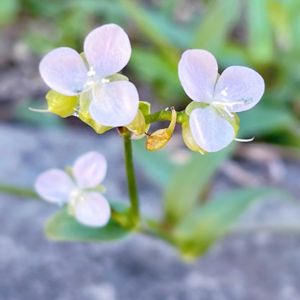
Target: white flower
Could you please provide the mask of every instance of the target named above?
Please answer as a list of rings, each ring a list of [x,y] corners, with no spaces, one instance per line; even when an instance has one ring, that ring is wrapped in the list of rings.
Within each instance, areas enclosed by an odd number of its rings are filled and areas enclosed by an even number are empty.
[[[91,101],[89,107],[89,111],[93,119],[102,125],[115,127],[128,125],[133,120],[137,113],[139,97],[135,87],[130,81],[110,81],[109,76],[116,74],[126,66],[131,56],[131,46],[128,36],[122,28],[114,24],[108,24],[99,27],[90,32],[85,39],[84,44],[84,52],[86,59],[86,63],[77,51],[71,48],[63,47],[55,49],[48,53],[42,60],[39,67],[41,76],[48,86],[61,94],[70,96],[79,95],[83,101]]]
[[[95,227],[100,227],[106,225],[110,218],[111,212],[110,207],[108,202],[102,194],[96,190],[97,186],[102,182],[106,174],[107,166],[106,159],[100,153],[94,152],[88,152],[77,159],[74,164],[72,170],[72,177],[65,172],[59,169],[51,169],[39,175],[35,183],[35,189],[40,196],[47,201],[59,204],[68,204],[69,211],[73,214],[79,222],[85,225]]]
[[[215,152],[221,150],[232,142],[235,138],[236,133],[232,125],[226,117],[233,118],[233,113],[248,110],[257,104],[263,95],[265,86],[263,78],[255,71],[249,68],[240,66],[234,66],[228,67],[220,76],[218,73],[218,66],[215,57],[207,51],[198,49],[192,49],[184,52],[179,63],[179,78],[186,93],[193,101],[204,103],[202,107],[198,107],[192,110],[189,120],[190,128],[193,137],[198,146],[208,152]]]

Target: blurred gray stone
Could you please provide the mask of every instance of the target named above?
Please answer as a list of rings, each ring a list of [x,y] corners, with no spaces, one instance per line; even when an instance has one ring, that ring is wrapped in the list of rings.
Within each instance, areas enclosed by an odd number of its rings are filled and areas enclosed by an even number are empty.
[[[0,300],[116,300],[200,300],[300,300],[300,235],[291,231],[274,232],[267,230],[250,230],[243,233],[240,229],[268,226],[299,226],[299,210],[297,203],[275,199],[261,203],[252,208],[236,229],[235,233],[216,244],[204,257],[193,263],[185,263],[180,259],[175,250],[162,242],[142,236],[133,236],[119,242],[103,244],[65,243],[52,243],[43,236],[43,222],[56,211],[57,207],[45,203],[0,195]],[[78,155],[90,150],[98,150],[107,156],[110,168],[105,184],[111,198],[126,201],[126,185],[122,163],[122,143],[114,135],[96,136],[90,130],[77,132],[69,130],[49,131],[0,125],[0,181],[31,186],[38,173],[50,167],[62,167],[73,162]],[[143,200],[143,210],[157,215],[160,209],[159,190],[149,182],[139,168],[138,173],[141,196]],[[287,163],[286,167],[291,169],[292,178],[286,178],[282,185],[296,192],[299,187],[296,181],[300,173],[300,165]],[[221,174],[215,184],[215,190],[228,188],[229,183]]]

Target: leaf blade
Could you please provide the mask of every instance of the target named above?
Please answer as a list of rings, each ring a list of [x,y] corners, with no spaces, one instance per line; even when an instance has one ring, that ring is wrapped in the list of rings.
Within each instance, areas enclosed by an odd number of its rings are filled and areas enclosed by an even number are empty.
[[[259,199],[263,198],[269,194],[274,193],[279,191],[272,188],[244,188],[228,192],[224,195],[220,196],[215,199],[208,202],[204,205],[198,208],[185,217],[174,230],[174,235],[183,254],[194,257],[201,255],[206,252],[215,241],[224,235],[237,220],[246,210],[248,207]]]
[[[143,170],[148,177],[155,182],[158,186],[163,187],[167,185],[172,174],[176,168],[176,165],[174,164],[168,159],[166,151],[152,152],[146,151],[143,141],[136,141],[133,145],[134,153],[139,165],[143,168]]]
[[[69,215],[66,208],[62,208],[62,209],[51,218],[50,218],[46,224],[45,229],[46,236],[50,239],[56,241],[73,241],[92,242],[111,241],[120,239],[128,235],[129,231],[128,231],[113,220],[111,220],[106,226],[99,228],[95,228],[84,226],[77,222],[75,218]]]
[[[204,155],[194,154],[188,163],[176,171],[172,177],[168,186],[164,197],[165,201],[166,220],[171,223],[175,223],[179,220],[192,209],[200,198],[199,195],[203,194],[213,176],[214,176],[217,170],[223,162],[230,154],[233,150],[233,147],[229,147],[217,153],[209,153]]]

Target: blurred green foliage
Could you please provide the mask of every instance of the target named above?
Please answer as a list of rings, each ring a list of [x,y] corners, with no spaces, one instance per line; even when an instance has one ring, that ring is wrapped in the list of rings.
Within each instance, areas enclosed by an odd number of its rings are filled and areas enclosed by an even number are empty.
[[[21,36],[35,52],[43,53],[56,46],[67,45],[81,50],[83,37],[97,24],[115,22],[123,26],[130,35],[133,46],[133,54],[129,67],[132,72],[131,80],[142,85],[150,86],[153,97],[164,105],[176,105],[180,109],[189,101],[183,92],[177,76],[177,64],[182,51],[189,48],[204,48],[211,51],[218,59],[221,70],[230,65],[245,65],[254,68],[264,76],[266,83],[266,92],[263,100],[255,109],[241,114],[241,137],[248,137],[254,135],[268,141],[296,146],[300,145],[299,117],[300,113],[300,0],[242,0],[184,1],[176,0],[156,1],[152,4],[147,1],[121,0],[81,0],[50,1],[30,0],[1,0],[0,5],[0,25],[7,27],[22,23]]]
[[[265,199],[271,195],[281,195],[283,199],[292,199],[289,194],[281,190],[268,187],[251,187],[235,188],[228,191],[223,191],[216,196],[212,191],[214,191],[214,184],[218,171],[222,166],[224,162],[234,152],[234,147],[229,147],[217,153],[210,153],[203,156],[196,153],[192,154],[185,162],[178,164],[171,160],[170,156],[166,156],[164,152],[154,152],[150,153],[145,150],[141,141],[134,142],[134,150],[139,164],[143,169],[146,175],[161,187],[164,191],[163,200],[165,213],[159,221],[149,221],[149,225],[160,234],[164,237],[168,237],[169,241],[178,248],[183,257],[187,259],[193,259],[204,254],[215,242],[229,232],[250,206],[254,204],[259,200]],[[159,167],[153,168],[158,165]]]

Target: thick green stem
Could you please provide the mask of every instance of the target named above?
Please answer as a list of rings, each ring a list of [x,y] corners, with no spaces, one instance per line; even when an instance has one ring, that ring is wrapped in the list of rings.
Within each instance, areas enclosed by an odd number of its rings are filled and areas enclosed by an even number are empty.
[[[172,111],[170,110],[164,110],[151,114],[145,116],[145,120],[147,124],[149,124],[158,121],[171,121],[172,117]],[[177,112],[177,123],[182,123],[185,117],[185,112],[183,111],[179,111],[181,112]]]
[[[0,193],[11,195],[24,198],[28,198],[39,199],[39,196],[31,189],[20,187],[12,185],[4,184],[0,184]]]
[[[135,174],[133,161],[132,150],[132,144],[131,139],[129,134],[125,134],[123,135],[124,143],[124,149],[125,163],[127,179],[128,187],[128,192],[130,200],[131,206],[131,213],[132,221],[135,227],[139,222],[140,217],[139,214],[139,203]]]

